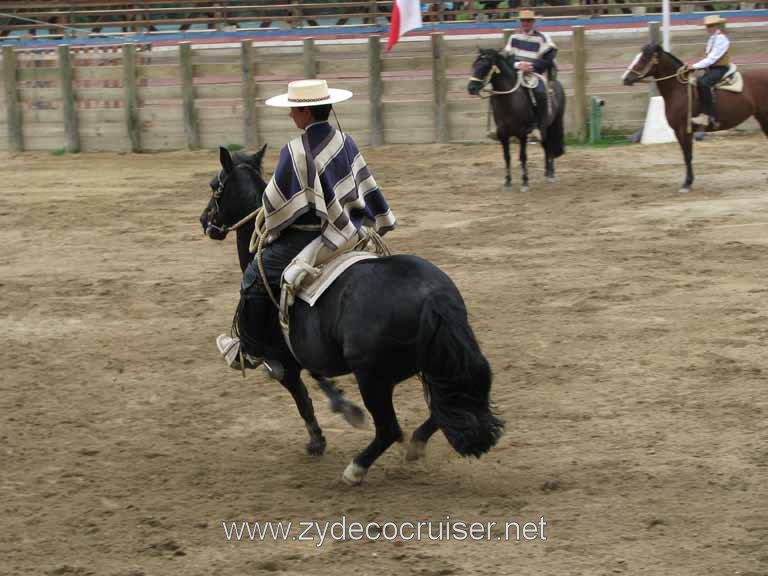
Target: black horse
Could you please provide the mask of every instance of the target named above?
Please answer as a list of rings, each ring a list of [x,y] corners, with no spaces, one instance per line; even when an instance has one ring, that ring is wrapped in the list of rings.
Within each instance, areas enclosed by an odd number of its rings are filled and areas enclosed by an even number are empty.
[[[520,144],[519,157],[522,169],[522,180],[521,191],[527,192],[529,183],[526,151],[527,137],[534,123],[534,111],[527,89],[518,83],[518,72],[503,54],[493,49],[481,49],[472,66],[471,78],[467,88],[470,95],[479,95],[486,85],[491,84],[491,104],[496,125],[498,138],[502,145],[506,168],[505,187],[511,187],[510,154],[509,138],[516,137]],[[565,95],[562,85],[558,80],[551,81],[552,113],[548,115],[541,143],[545,153],[545,174],[550,183],[555,181],[555,159],[564,154],[564,131]]]
[[[363,400],[374,421],[376,438],[345,468],[343,478],[351,484],[361,483],[370,465],[393,443],[404,439],[392,402],[394,385],[416,374],[422,378],[431,416],[413,433],[408,450],[408,458],[417,458],[423,454],[427,441],[438,429],[442,430],[452,447],[461,455],[478,457],[495,445],[503,431],[503,422],[493,414],[490,403],[491,369],[480,349],[468,321],[466,308],[458,289],[446,274],[432,264],[415,256],[399,255],[359,262],[344,272],[312,308],[298,299],[289,320],[294,357],[285,343],[279,327],[276,308],[271,309],[266,359],[276,360],[285,367],[281,382],[292,394],[312,436],[322,435],[313,413],[312,403],[300,376],[302,367],[319,376],[330,377],[351,373],[356,377]],[[221,171],[211,184],[214,193],[200,219],[209,236],[222,240],[227,228],[261,206],[265,183],[261,175],[261,161],[264,149],[252,156],[238,154],[233,158],[226,149],[220,148]],[[238,230],[238,245],[241,267],[249,262],[248,239],[253,228],[252,224]]]

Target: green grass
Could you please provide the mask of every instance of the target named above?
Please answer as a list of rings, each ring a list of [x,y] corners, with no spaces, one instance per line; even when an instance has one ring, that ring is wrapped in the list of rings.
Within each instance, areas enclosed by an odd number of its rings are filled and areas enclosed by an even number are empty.
[[[52,150],[51,153],[52,155],[57,156],[62,156],[66,154],[66,149],[64,148],[57,148],[59,149]]]
[[[230,152],[234,152],[239,151],[244,149],[244,146],[243,146],[239,144],[227,144],[226,149]]]

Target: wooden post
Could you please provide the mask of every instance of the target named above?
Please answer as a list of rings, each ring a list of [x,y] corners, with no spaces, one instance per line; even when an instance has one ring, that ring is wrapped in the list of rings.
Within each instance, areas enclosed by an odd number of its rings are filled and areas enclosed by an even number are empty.
[[[8,148],[10,152],[21,152],[24,148],[23,143],[22,120],[21,110],[18,99],[17,86],[17,73],[16,56],[12,46],[3,46],[3,71],[5,91],[5,101],[7,117],[8,143]]]
[[[251,40],[245,40],[241,42],[241,81],[243,105],[243,119],[244,143],[246,148],[252,148],[257,145],[257,141],[255,129],[255,97],[253,79],[253,45]]]
[[[315,44],[313,38],[305,38],[303,42],[303,53],[304,77],[308,79],[315,78],[317,74],[317,58]]]
[[[64,126],[65,126],[66,144],[65,148],[68,153],[76,153],[80,151],[80,145],[78,125],[78,118],[75,103],[73,84],[73,76],[70,57],[69,47],[65,45],[58,46],[58,54]]]
[[[376,23],[378,13],[377,0],[369,0],[369,11],[370,15],[366,22],[375,25]]]
[[[662,41],[661,36],[660,26],[660,22],[649,22],[649,39],[651,43],[660,45]],[[655,82],[651,82],[649,88],[649,94],[651,97],[659,95],[657,86]]]
[[[586,122],[586,108],[587,104],[586,89],[586,65],[585,32],[584,26],[573,26],[573,64],[574,102],[576,129],[575,134],[579,142],[585,142],[587,137]]]
[[[435,135],[438,142],[443,143],[448,142],[449,136],[447,113],[447,91],[445,69],[446,69],[444,39],[442,33],[433,33],[431,36],[433,59],[433,94],[435,127],[436,131]]]
[[[136,78],[136,65],[135,46],[132,44],[124,44],[122,47],[123,71],[124,103],[124,110],[127,134],[130,144],[129,148],[131,152],[138,152],[141,150],[140,143],[140,129],[138,117],[138,94]]]
[[[503,47],[506,47],[510,37],[515,31],[514,29],[504,29],[503,32]]]
[[[300,6],[299,5],[301,0],[290,0],[290,4],[292,5],[291,11],[291,15],[295,18],[290,21],[290,28],[298,28],[303,26],[302,19],[303,14]]]
[[[369,79],[370,133],[370,142],[371,146],[377,146],[384,143],[383,132],[382,97],[382,88],[380,48],[380,36],[369,36],[368,43]]]
[[[182,85],[183,111],[184,124],[187,146],[190,149],[199,149],[200,143],[198,125],[196,116],[194,90],[191,42],[180,42],[179,47]]]

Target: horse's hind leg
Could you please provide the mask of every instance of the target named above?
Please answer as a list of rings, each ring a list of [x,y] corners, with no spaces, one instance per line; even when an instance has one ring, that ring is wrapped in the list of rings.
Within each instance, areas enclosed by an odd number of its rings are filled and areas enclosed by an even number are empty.
[[[357,455],[344,471],[343,478],[347,483],[354,485],[361,483],[373,462],[395,442],[403,441],[403,434],[396,417],[392,399],[394,384],[377,380],[373,377],[357,375],[360,390],[366,407],[371,414],[375,425],[375,436],[372,442],[361,452]]]
[[[501,142],[503,149],[503,154],[505,162],[505,181],[504,185],[506,189],[511,187],[511,166],[510,146],[508,137],[501,138]]]
[[[304,421],[310,438],[306,446],[307,452],[311,455],[322,455],[326,447],[326,440],[316,419],[312,402],[305,385],[301,379],[298,367],[291,366],[287,368],[285,376],[281,383],[291,394]]]
[[[414,431],[410,440],[406,454],[406,460],[410,461],[419,460],[425,456],[426,444],[433,434],[439,429],[431,416]]]
[[[768,109],[761,114],[759,113],[755,115],[755,116],[763,131],[768,138]]]
[[[527,135],[524,135],[519,138],[520,145],[519,156],[522,172],[522,177],[521,192],[528,192],[529,188],[529,180],[527,164]]]

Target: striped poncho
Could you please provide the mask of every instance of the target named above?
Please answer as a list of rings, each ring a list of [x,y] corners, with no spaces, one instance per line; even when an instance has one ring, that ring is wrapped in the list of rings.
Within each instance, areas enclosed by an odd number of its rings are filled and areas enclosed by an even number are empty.
[[[514,56],[516,60],[530,62],[534,62],[542,57],[546,52],[558,48],[548,35],[537,30],[533,30],[530,34],[520,31],[511,35],[504,49],[505,54]]]
[[[359,150],[350,136],[333,128],[326,121],[309,125],[304,133],[283,147],[276,170],[263,195],[267,232],[274,237],[291,224],[308,222],[306,215],[312,211],[319,218],[322,241],[331,251],[360,236],[358,231],[362,225],[368,226],[383,234],[395,227],[395,218]]]

